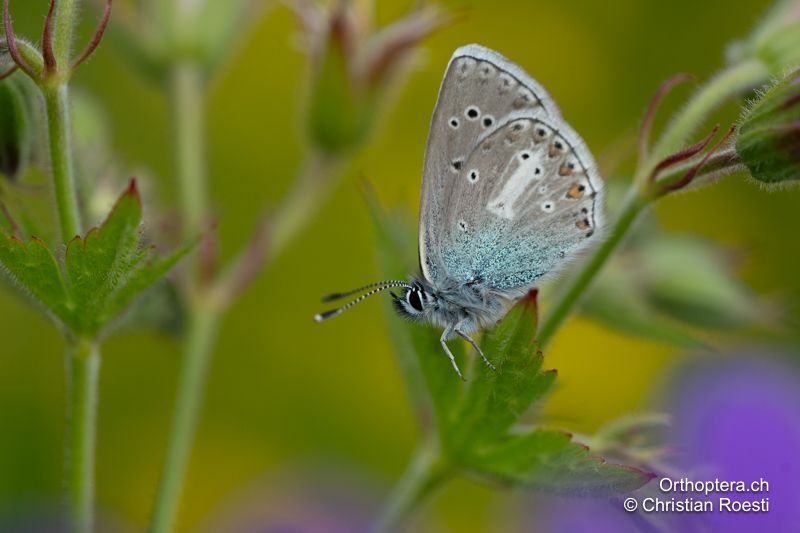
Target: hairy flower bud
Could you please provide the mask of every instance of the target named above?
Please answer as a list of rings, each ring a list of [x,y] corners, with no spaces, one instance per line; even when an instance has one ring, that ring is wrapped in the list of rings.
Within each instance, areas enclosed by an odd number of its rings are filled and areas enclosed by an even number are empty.
[[[0,82],[0,174],[12,180],[22,175],[33,158],[36,135],[34,106],[35,90],[24,76],[14,75]]]
[[[380,105],[397,77],[398,69],[424,38],[447,22],[448,18],[433,6],[423,7],[379,30],[373,29],[367,12],[371,2],[356,4],[343,2],[335,6],[321,6],[309,1],[298,0],[293,3],[303,26],[305,44],[313,61],[309,108],[309,134],[313,144],[327,153],[338,154],[355,147],[365,140],[377,118]]]
[[[736,145],[736,151],[754,179],[767,184],[778,184],[800,180],[800,70],[794,70],[763,93],[757,101],[744,112]]]

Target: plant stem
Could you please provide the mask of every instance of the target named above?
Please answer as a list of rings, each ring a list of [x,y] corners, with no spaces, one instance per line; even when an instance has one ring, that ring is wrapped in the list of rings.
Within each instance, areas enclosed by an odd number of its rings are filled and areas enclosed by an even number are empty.
[[[75,183],[71,136],[71,118],[69,104],[69,87],[65,82],[43,88],[48,126],[52,178],[54,187],[55,199],[63,242],[67,243],[77,235],[81,233],[81,223]]]
[[[100,365],[99,347],[94,340],[67,338],[66,369],[68,400],[66,449],[65,453],[68,526],[73,533],[88,533],[93,530],[94,508],[94,485],[97,399]],[[45,103],[54,194],[62,241],[66,243],[82,232],[73,160],[72,131],[68,78],[73,36],[79,9],[78,0],[60,0],[54,13],[52,41],[54,53],[59,70],[54,78],[40,83]]]
[[[273,258],[281,253],[285,247],[308,223],[338,181],[336,177],[340,174],[343,161],[336,156],[328,154],[313,147],[309,147],[307,153],[289,190],[274,214],[270,233],[269,254]]]
[[[558,329],[578,302],[596,276],[619,245],[638,216],[648,204],[648,200],[635,188],[631,188],[615,220],[612,224],[608,237],[593,252],[577,276],[569,280],[562,291],[556,295],[555,301],[549,309],[547,314],[541,323],[537,338],[540,348],[544,349]]]
[[[399,481],[394,487],[370,533],[386,533],[397,530],[404,520],[408,519],[451,475],[451,470],[441,461],[438,448],[431,439],[424,441],[416,450],[406,470]]]
[[[207,373],[218,331],[219,319],[218,310],[198,300],[189,311],[189,325],[185,341],[185,348],[169,440],[151,525],[151,533],[164,533],[172,531],[179,506],[182,488],[190,456],[198,419],[201,408]]]
[[[70,67],[71,59],[71,55],[75,29],[78,23],[78,16],[80,9],[80,4],[79,0],[59,0],[56,5],[53,22],[53,48],[56,60],[59,70],[64,71]]]
[[[100,355],[98,347],[94,342],[81,339],[68,344],[66,356],[66,368],[68,384],[68,403],[66,449],[66,479],[68,503],[68,524],[72,533],[86,533],[91,531],[93,526],[95,449],[97,402],[97,394],[100,365]]]
[[[723,70],[710,80],[697,91],[669,123],[652,151],[650,162],[654,165],[664,158],[682,147],[687,140],[696,130],[699,125],[716,109],[729,98],[761,83],[768,78],[769,73],[764,64],[756,60],[748,60],[733,65]]]
[[[223,306],[213,299],[212,290],[200,284],[196,259],[192,257],[187,284],[189,327],[185,335],[185,348],[169,440],[151,525],[152,533],[171,532],[177,516],[182,488],[188,465],[197,423],[202,404],[207,372],[213,352]],[[209,211],[207,167],[205,162],[206,124],[206,71],[193,57],[175,57],[171,67],[170,82],[176,149],[176,170],[182,205],[184,230],[190,234],[200,234]],[[328,190],[330,180],[323,179],[336,167],[333,159],[312,151],[284,203],[278,209],[271,234],[269,256],[276,256],[305,224]],[[191,0],[173,0],[172,10],[165,10],[172,18],[169,24],[174,34],[172,44],[180,47],[184,43],[193,41],[192,34],[196,29],[195,19],[201,3]]]
[[[197,259],[192,256],[187,284],[188,303],[187,308],[189,326],[184,337],[184,352],[169,439],[151,524],[151,532],[167,532],[172,530],[178,512],[183,483],[188,465],[198,418],[202,405],[207,372],[218,330],[219,310],[210,303],[197,285]],[[185,233],[199,234],[208,211],[207,174],[204,156],[206,135],[205,82],[202,67],[190,60],[179,59],[172,65],[170,83],[176,156],[176,172],[179,186]],[[181,20],[180,11],[182,4],[179,0],[176,4],[175,25]]]
[[[176,168],[186,234],[200,232],[204,219],[208,213],[208,183],[206,165],[204,160],[206,131],[205,90],[204,73],[199,65],[186,61],[177,61],[172,70],[171,89],[172,105],[174,112],[174,136],[176,143]]]

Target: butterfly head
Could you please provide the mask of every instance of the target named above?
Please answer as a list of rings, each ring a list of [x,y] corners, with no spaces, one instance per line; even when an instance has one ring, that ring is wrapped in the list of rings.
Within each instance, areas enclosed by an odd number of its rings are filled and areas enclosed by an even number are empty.
[[[393,294],[394,299],[393,302],[396,309],[401,316],[413,319],[420,319],[430,312],[436,301],[435,296],[424,285],[419,282],[415,282],[405,287],[400,294]]]

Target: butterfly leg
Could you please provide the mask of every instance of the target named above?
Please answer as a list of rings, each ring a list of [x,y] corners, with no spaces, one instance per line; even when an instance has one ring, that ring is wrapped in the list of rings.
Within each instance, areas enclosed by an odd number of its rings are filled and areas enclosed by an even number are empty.
[[[485,363],[492,371],[496,371],[495,367],[487,358],[475,341],[465,333],[456,328],[455,333],[464,339],[471,344],[473,348],[477,351]]]
[[[455,371],[458,375],[462,381],[466,381],[461,372],[457,364],[451,351],[446,343],[447,339],[453,330],[451,326],[445,329],[440,338],[440,342],[452,365]]]

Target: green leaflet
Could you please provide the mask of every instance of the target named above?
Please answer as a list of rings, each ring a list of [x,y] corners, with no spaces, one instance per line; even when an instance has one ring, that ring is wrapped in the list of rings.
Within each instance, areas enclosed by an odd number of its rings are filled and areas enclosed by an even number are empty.
[[[18,286],[38,303],[55,316],[66,316],[73,312],[74,305],[64,284],[58,263],[52,253],[44,242],[34,237],[26,244],[4,230],[0,230],[0,264],[3,270]]]
[[[555,371],[542,371],[543,358],[534,341],[536,325],[536,303],[534,297],[528,297],[512,309],[496,327],[486,333],[480,345],[498,371],[492,371],[478,358],[473,358],[473,369],[462,400],[452,413],[449,422],[448,433],[451,438],[445,441],[452,454],[467,457],[485,445],[490,445],[505,437],[513,424],[536,402],[548,393],[556,376]]]
[[[0,263],[7,274],[65,327],[74,334],[91,338],[96,336],[140,294],[158,280],[191,249],[192,243],[163,258],[157,256],[152,247],[142,247],[140,227],[141,219],[141,200],[134,180],[123,194],[102,225],[89,231],[85,238],[76,237],[67,246],[64,263],[60,266],[51,250],[35,236],[27,245],[5,231],[0,231]]]
[[[637,469],[615,464],[605,463],[603,459],[591,455],[586,447],[572,442],[570,434],[559,431],[537,429],[523,435],[513,435],[474,457],[466,467],[472,474],[499,482],[561,495],[608,496],[629,492],[647,483],[653,476]]]
[[[457,378],[439,343],[440,330],[423,326],[405,323],[390,311],[389,332],[424,432],[438,438],[440,461],[453,471],[485,481],[561,494],[578,494],[600,496],[616,495],[636,489],[648,482],[651,475],[637,469],[608,463],[589,454],[588,448],[572,441],[570,435],[562,431],[539,429],[520,430],[516,427],[521,417],[546,396],[555,380],[556,371],[543,369],[543,357],[534,341],[537,323],[535,296],[530,296],[515,306],[497,326],[483,335],[480,346],[498,370],[492,373],[477,356],[472,358],[466,384]],[[409,238],[414,234],[410,227],[383,212],[372,194],[367,193],[368,200],[376,229],[379,261],[384,274],[395,278],[410,272],[411,254],[405,252],[414,248]],[[451,340],[450,346],[460,365],[464,365],[465,351],[463,342]]]

